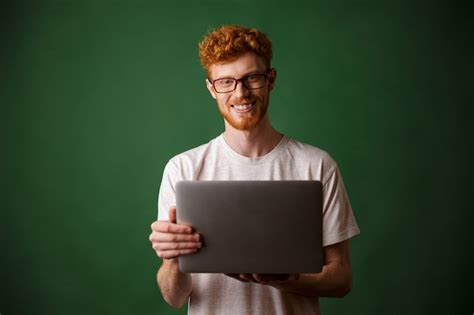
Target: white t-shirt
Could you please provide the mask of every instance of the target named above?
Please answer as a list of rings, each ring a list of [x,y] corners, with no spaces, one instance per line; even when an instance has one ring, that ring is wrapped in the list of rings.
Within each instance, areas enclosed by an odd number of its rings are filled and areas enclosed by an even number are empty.
[[[327,153],[317,148],[284,136],[276,147],[270,152],[260,158],[248,158],[237,153],[228,145],[222,134],[208,143],[175,156],[166,165],[162,179],[158,201],[158,220],[168,220],[168,208],[175,203],[175,186],[178,181],[185,180],[320,180],[323,184],[323,246],[334,244],[350,238],[358,234],[359,230],[337,165]],[[236,314],[320,314],[318,299],[284,292],[270,286],[242,282],[221,274],[191,274],[193,287],[189,302],[188,314]]]

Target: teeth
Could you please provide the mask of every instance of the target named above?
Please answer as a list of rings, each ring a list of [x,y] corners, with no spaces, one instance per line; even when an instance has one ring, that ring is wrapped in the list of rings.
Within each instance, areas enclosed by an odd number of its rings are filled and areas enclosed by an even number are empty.
[[[234,105],[234,109],[235,108],[238,110],[245,110],[249,109],[252,105],[253,104],[241,104],[239,105]]]

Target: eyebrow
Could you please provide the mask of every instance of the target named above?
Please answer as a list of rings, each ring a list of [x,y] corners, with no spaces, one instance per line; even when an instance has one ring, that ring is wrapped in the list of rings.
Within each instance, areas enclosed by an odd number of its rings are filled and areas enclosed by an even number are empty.
[[[216,80],[223,79],[241,79],[247,76],[255,74],[262,74],[266,72],[264,71],[254,70],[245,74],[239,78],[235,78],[230,76],[225,76],[218,78],[210,80],[211,82]]]

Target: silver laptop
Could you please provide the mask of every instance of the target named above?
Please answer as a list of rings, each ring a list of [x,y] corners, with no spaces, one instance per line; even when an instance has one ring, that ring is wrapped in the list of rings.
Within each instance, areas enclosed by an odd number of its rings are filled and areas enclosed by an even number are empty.
[[[320,181],[180,181],[176,186],[177,223],[191,225],[203,238],[204,246],[197,253],[179,257],[179,267],[182,272],[202,273],[317,273],[321,271],[323,263],[322,236],[322,186]]]

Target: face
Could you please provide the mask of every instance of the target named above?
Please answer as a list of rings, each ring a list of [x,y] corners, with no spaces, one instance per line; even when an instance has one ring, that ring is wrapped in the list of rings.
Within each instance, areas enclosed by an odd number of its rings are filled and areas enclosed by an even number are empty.
[[[227,124],[238,130],[250,130],[254,128],[265,119],[267,119],[267,110],[269,102],[270,91],[273,89],[276,73],[274,69],[268,72],[264,60],[260,57],[253,53],[246,53],[234,61],[211,65],[209,72],[210,81],[223,78],[230,78],[239,79],[250,74],[256,74],[267,73],[266,85],[258,89],[247,89],[240,80],[234,91],[225,93],[217,93],[209,80],[207,80],[207,87],[216,102],[220,112],[224,118]]]

